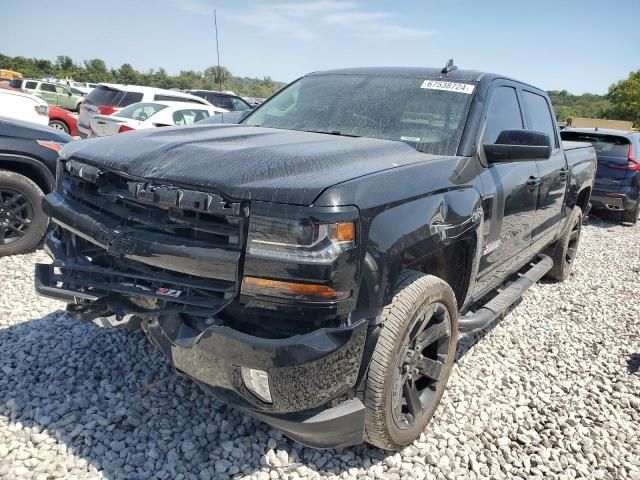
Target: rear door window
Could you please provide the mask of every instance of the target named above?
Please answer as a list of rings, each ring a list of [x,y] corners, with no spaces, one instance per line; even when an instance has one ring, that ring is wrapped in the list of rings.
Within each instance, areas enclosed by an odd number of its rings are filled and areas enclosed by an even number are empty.
[[[487,112],[485,128],[482,143],[494,144],[502,131],[507,130],[522,130],[524,126],[515,87],[501,86],[495,89],[491,95],[490,104]]]
[[[546,133],[549,135],[552,146],[557,147],[556,129],[554,125],[553,118],[548,102],[543,96],[527,91],[523,91],[524,102],[529,116],[531,130]]]
[[[213,105],[217,107],[222,108],[229,110],[233,110],[234,108],[233,104],[230,97],[225,95],[214,94],[211,100],[209,100]]]
[[[40,90],[43,91],[47,92],[56,93],[56,86],[52,84],[44,83],[43,82],[40,86]]]
[[[27,81],[26,83],[25,81],[24,88],[27,89],[36,89],[37,85],[37,82],[33,81]],[[20,88],[18,87],[13,87],[16,88]]]

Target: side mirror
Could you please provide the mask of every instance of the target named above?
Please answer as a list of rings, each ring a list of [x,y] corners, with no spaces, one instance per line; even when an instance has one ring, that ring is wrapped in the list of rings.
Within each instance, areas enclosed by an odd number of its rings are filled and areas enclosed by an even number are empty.
[[[552,149],[550,136],[545,133],[526,130],[505,130],[500,133],[495,144],[483,144],[483,149],[488,162],[493,163],[523,161],[547,159],[551,156]]]

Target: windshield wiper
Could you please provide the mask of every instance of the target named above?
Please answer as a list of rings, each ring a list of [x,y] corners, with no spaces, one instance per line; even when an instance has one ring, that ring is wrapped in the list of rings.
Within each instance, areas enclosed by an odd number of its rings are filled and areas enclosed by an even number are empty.
[[[342,136],[356,138],[360,138],[360,136],[358,135],[348,134],[341,132],[337,130],[327,131],[306,130],[302,130],[302,131],[312,133],[328,134],[329,135]]]

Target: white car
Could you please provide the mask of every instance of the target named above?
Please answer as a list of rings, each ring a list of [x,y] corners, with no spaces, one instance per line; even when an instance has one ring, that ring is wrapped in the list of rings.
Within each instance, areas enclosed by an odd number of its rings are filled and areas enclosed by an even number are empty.
[[[14,90],[6,89],[0,89],[0,116],[23,121],[46,125],[49,123],[48,110],[48,104],[41,98]]]
[[[81,137],[86,138],[91,134],[91,122],[94,116],[99,115],[106,116],[111,115],[132,104],[142,102],[185,102],[208,107],[212,106],[208,101],[199,97],[185,93],[145,86],[101,83],[87,95],[81,105],[78,123],[78,132]]]
[[[185,126],[226,111],[218,107],[181,102],[140,102],[129,106],[112,115],[94,115],[90,122],[91,137],[102,137],[133,130],[145,129],[157,127],[172,126]]]

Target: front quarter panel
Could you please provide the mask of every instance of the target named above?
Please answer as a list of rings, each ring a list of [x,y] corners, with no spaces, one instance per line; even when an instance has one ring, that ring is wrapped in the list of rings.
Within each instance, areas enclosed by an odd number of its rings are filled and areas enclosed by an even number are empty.
[[[452,157],[445,159],[366,176],[337,186],[324,193],[318,200],[319,204],[343,202],[358,206],[361,212],[362,237],[365,246],[361,252],[363,266],[356,315],[371,318],[377,316],[385,305],[390,301],[400,273],[405,269],[423,271],[425,258],[453,244],[464,241],[470,243],[469,270],[457,272],[459,276],[467,274],[466,282],[476,274],[480,235],[476,235],[483,222],[481,195],[475,169],[469,166],[470,158]],[[459,305],[466,299],[460,297]]]

